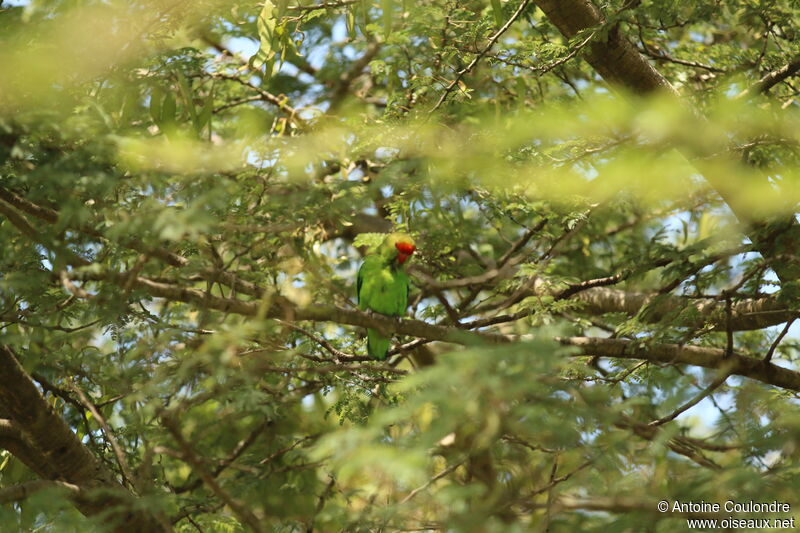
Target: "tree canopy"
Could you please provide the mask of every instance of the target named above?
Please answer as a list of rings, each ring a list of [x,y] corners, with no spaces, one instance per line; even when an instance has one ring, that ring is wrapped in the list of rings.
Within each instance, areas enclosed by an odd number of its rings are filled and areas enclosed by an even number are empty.
[[[4,531],[146,532],[327,531],[675,531],[694,518],[793,518],[800,484],[800,351],[794,322],[800,315],[800,98],[797,0],[701,2],[652,0],[269,0],[258,2],[202,0],[0,0],[0,475],[0,528]],[[408,316],[400,320],[357,309],[355,279],[361,259],[391,231],[407,232],[416,240]],[[792,510],[763,513],[670,507],[673,502],[786,502]],[[387,362],[369,360],[363,333],[368,326],[394,338]]]

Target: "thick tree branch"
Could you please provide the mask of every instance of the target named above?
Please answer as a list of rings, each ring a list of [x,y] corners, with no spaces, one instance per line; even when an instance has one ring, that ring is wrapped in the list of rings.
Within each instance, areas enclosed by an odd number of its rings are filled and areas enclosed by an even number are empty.
[[[61,481],[51,480],[36,480],[1,488],[0,491],[0,504],[4,504],[22,501],[38,491],[55,489],[65,491],[72,495],[76,495],[80,494],[81,490],[77,485]]]
[[[139,284],[155,296],[196,304],[203,307],[250,316],[299,320],[328,321],[357,326],[374,328],[385,332],[415,336],[429,340],[468,344],[487,342],[502,343],[511,340],[507,336],[482,332],[466,331],[453,327],[438,326],[411,319],[394,320],[383,316],[330,306],[310,306],[304,309],[296,309],[283,299],[281,303],[269,306],[259,313],[259,303],[210,296],[199,290],[183,288],[139,278]],[[584,355],[640,359],[669,363],[687,364],[717,369],[721,368],[725,360],[725,350],[666,344],[649,347],[642,347],[633,341],[580,337],[558,339],[562,344],[579,347]],[[741,375],[786,389],[800,391],[800,373],[756,359],[733,354],[730,359],[732,369],[730,374]]]
[[[33,472],[45,479],[53,479],[58,477],[58,472],[49,462],[47,458],[28,441],[18,424],[8,419],[0,419],[0,449],[4,449],[8,451],[16,458],[24,464]]]
[[[367,328],[374,328],[387,333],[394,333],[419,337],[430,340],[450,342],[462,344],[493,342],[506,342],[510,339],[503,335],[465,331],[457,328],[433,325],[422,321],[411,319],[396,319],[333,306],[309,306],[300,310],[283,297],[275,296],[268,302],[269,298],[260,302],[252,302],[214,296],[198,290],[157,282],[140,277],[136,284],[154,296],[193,304],[201,307],[248,316],[257,316],[294,320],[328,321]]]
[[[620,313],[633,317],[647,308],[638,318],[646,323],[657,323],[669,318],[674,325],[684,327],[700,327],[707,324],[721,330],[727,326],[725,310],[717,298],[692,298],[685,296],[634,292],[595,286],[570,295],[568,299],[579,303],[577,311],[585,315],[602,315],[608,313]],[[755,299],[743,299],[732,303],[730,328],[734,331],[757,330],[783,323],[798,317],[799,313],[790,309],[775,296]],[[514,304],[528,297],[544,297],[559,296],[564,293],[554,293],[543,280],[537,278],[526,284],[527,289],[515,295]],[[480,327],[517,320],[529,316],[532,312],[523,310],[509,315],[495,316],[470,322],[467,326]],[[497,271],[486,271],[486,281]],[[480,276],[475,276],[467,280],[476,280]],[[457,287],[459,280],[452,280]]]
[[[730,374],[743,376],[789,390],[800,391],[800,373],[754,358],[734,353],[726,359],[726,351],[722,349],[693,346],[683,346],[675,344],[662,344],[647,346],[639,342],[620,339],[579,337],[556,338],[561,345],[577,347],[580,351],[577,355],[585,355],[615,358],[647,360],[652,362],[693,365],[717,370],[728,369]]]
[[[661,90],[677,94],[667,80],[659,73],[641,56],[636,48],[624,37],[617,26],[609,30],[607,40],[597,40],[591,43],[587,56],[589,62],[605,80],[615,85],[623,86],[637,93],[646,93]],[[605,18],[590,0],[536,0],[535,2],[565,37],[570,38],[587,29],[597,27],[605,23]]]
[[[760,80],[737,95],[737,98],[744,98],[758,94],[766,93],[774,86],[799,72],[800,72],[800,56],[797,56],[787,64],[779,68],[764,75]]]
[[[739,220],[750,228],[749,235],[761,254],[768,260],[782,282],[789,282],[800,278],[800,264],[787,261],[777,261],[773,259],[789,250],[794,254],[800,242],[800,226],[792,216],[770,221],[754,220],[748,207],[740,196],[741,191],[746,189],[747,184],[727,173],[720,172],[714,163],[720,158],[718,154],[698,153],[684,148],[684,154],[704,175],[709,182],[725,201]],[[674,96],[678,104],[686,106],[678,98],[678,93],[672,86],[638,51],[622,33],[618,24],[609,30],[607,39],[594,41],[587,56],[588,63],[609,83],[637,94],[650,94],[656,92],[665,92]],[[565,37],[571,38],[582,31],[605,24],[606,20],[601,11],[589,0],[535,0],[538,6]],[[766,204],[781,205],[781,198],[777,190],[773,198],[763,199]],[[785,236],[781,239],[769,238],[777,228]]]
[[[616,513],[628,513],[637,512],[656,515],[660,515],[656,500],[643,500],[627,497],[607,497],[581,498],[570,496],[562,496],[557,500],[555,505],[558,510],[602,511]],[[727,516],[721,513],[685,512],[677,511],[674,515],[696,518],[723,518]]]
[[[257,316],[287,320],[327,321],[367,328],[374,328],[384,332],[415,336],[431,341],[453,342],[458,344],[491,343],[503,343],[511,340],[508,336],[483,332],[467,331],[454,327],[439,326],[412,319],[395,319],[332,306],[311,306],[299,309],[282,297],[276,296],[270,301],[257,302],[217,297],[196,289],[181,287],[138,277],[137,285],[156,297],[193,304],[199,307],[234,313],[246,316]],[[726,351],[720,349],[672,345],[661,345],[640,349],[636,343],[619,339],[602,339],[574,337],[559,342],[581,348],[585,355],[642,359],[671,363],[687,364],[718,369]],[[751,358],[733,354],[733,369],[731,373],[744,376],[787,389],[800,391],[800,374],[796,372]],[[741,311],[743,315],[756,314],[751,303],[746,302]],[[474,327],[490,325],[479,320],[466,325]],[[718,318],[724,324],[725,318],[724,314]],[[599,288],[593,290],[610,290]],[[733,319],[731,325],[737,324]]]
[[[116,476],[94,457],[92,453],[80,441],[65,422],[47,403],[10,348],[6,346],[0,346],[0,411],[18,426],[37,453],[45,457],[52,470],[42,471],[51,474],[55,472],[58,479],[75,485],[88,496],[76,499],[76,507],[87,516],[102,514],[115,532],[123,533],[147,531],[164,532],[172,530],[163,517],[134,506],[135,497],[116,480]]]
[[[685,327],[697,327],[703,324],[709,324],[720,329],[725,328],[726,320],[723,307],[719,301],[711,298],[691,299],[683,296],[647,294],[600,287],[596,287],[577,294],[573,298],[581,302],[580,312],[592,315],[598,315],[608,313],[623,313],[629,316],[637,315],[644,307],[650,305],[640,318],[649,323],[659,322],[668,317],[672,320],[678,320],[675,324]],[[777,325],[793,319],[799,313],[789,309],[775,297],[766,297],[755,299],[744,299],[732,303],[731,329],[735,331],[754,330]],[[678,313],[682,310],[692,311],[690,313]]]

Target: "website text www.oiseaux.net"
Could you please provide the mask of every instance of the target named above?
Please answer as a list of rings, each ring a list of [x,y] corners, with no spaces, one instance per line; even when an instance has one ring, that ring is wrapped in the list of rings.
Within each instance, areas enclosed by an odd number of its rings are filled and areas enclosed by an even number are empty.
[[[686,519],[687,529],[741,529],[745,530],[774,529],[795,529],[795,516],[786,516],[792,511],[789,503],[776,501],[766,502],[757,502],[753,501],[739,502],[728,500],[722,503],[701,501],[673,501],[661,500],[657,506],[659,512],[666,513],[677,513],[696,516]],[[698,515],[708,514],[724,515],[721,517],[698,517]],[[735,514],[739,516],[723,516],[727,513]],[[784,516],[775,517],[776,514]]]

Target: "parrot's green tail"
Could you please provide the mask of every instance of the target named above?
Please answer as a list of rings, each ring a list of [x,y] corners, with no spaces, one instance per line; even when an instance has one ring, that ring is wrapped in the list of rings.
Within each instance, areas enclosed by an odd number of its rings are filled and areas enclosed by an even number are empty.
[[[369,356],[380,361],[385,360],[391,343],[391,339],[382,335],[374,329],[368,328],[367,331],[367,347]]]

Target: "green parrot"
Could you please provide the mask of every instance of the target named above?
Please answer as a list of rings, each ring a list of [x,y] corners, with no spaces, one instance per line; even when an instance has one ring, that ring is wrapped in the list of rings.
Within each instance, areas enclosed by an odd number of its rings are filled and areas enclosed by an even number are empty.
[[[414,253],[416,249],[414,241],[410,236],[404,233],[392,233],[385,238],[375,253],[368,255],[359,269],[357,279],[357,291],[359,310],[370,310],[385,315],[399,317],[406,313],[410,284],[409,276],[404,272],[404,264]],[[391,340],[374,329],[367,328],[367,344],[369,357],[379,360],[385,360]]]

